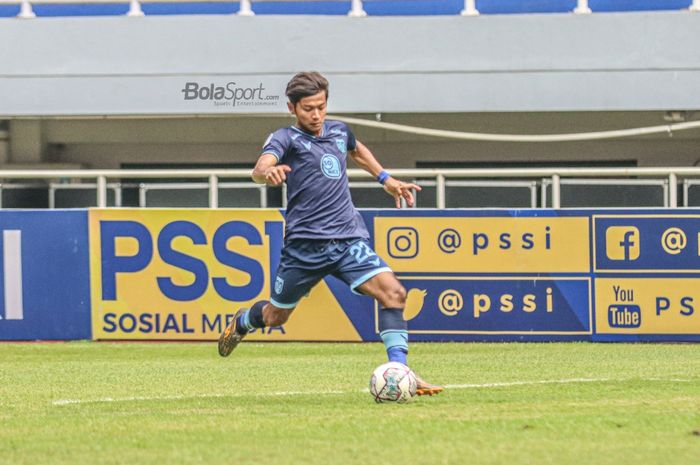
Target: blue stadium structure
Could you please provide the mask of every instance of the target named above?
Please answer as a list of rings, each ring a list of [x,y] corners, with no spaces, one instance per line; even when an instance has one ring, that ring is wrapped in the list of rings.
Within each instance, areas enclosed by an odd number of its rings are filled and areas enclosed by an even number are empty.
[[[665,207],[700,205],[700,175],[689,175],[700,162],[700,0],[361,0],[350,1],[167,2],[156,0],[0,0],[0,169],[78,169],[57,178],[51,174],[28,174],[0,183],[0,208],[105,206],[221,207],[283,206],[283,192],[245,184],[261,143],[273,129],[289,124],[285,84],[296,71],[319,70],[331,80],[330,113],[342,119],[392,168],[410,170],[423,186],[419,207]],[[240,169],[244,174],[233,178],[198,179],[170,174],[165,178],[83,175],[81,169]],[[351,186],[356,204],[362,207],[386,207],[385,193],[361,183]],[[506,178],[500,172],[510,170],[537,169],[528,178]],[[487,174],[444,175],[445,170],[489,170]],[[615,176],[601,177],[598,170],[617,169]],[[171,176],[178,179],[175,190],[166,187]]]
[[[464,0],[364,0],[363,5],[364,11],[370,16],[458,15],[465,9]],[[256,15],[347,15],[351,8],[351,1],[271,1],[259,0],[252,2],[252,9]],[[475,5],[480,14],[486,14],[569,13],[577,7],[577,0],[476,0]],[[126,2],[118,3],[92,3],[88,1],[76,3],[58,3],[37,1],[32,3],[33,12],[39,17],[62,16],[89,16],[124,15],[128,13],[129,6]],[[240,2],[217,1],[213,2],[151,2],[145,1],[141,7],[144,15],[228,14],[238,13],[241,7]],[[593,12],[656,11],[688,9],[691,5],[692,0],[589,0],[588,5]],[[11,4],[0,4],[0,17],[13,17],[20,14],[19,0]]]

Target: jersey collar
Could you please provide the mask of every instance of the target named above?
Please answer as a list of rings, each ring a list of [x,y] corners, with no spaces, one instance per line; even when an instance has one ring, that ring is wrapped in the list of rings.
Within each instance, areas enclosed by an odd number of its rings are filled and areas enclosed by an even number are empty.
[[[320,136],[315,136],[299,128],[294,125],[290,126],[290,128],[299,133],[307,136],[312,138],[313,139],[321,138],[325,136],[326,123],[325,120],[322,126],[322,130]]]

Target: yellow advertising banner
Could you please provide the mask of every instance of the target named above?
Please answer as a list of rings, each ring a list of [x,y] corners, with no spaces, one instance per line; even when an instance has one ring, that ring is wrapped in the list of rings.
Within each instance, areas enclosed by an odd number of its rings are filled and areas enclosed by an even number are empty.
[[[276,270],[283,238],[284,218],[278,210],[244,209],[194,210],[109,209],[89,211],[89,220],[93,339],[215,340],[239,308],[249,306],[258,300],[269,298],[272,275]],[[284,326],[250,333],[251,340],[360,340],[358,333],[325,283],[321,282],[299,305],[290,321]]]
[[[700,315],[695,307],[700,304],[700,278],[595,278],[596,333],[602,334],[700,334]]]
[[[374,219],[375,244],[377,253],[397,272],[512,273],[516,272],[555,273],[586,273],[590,271],[590,219],[586,217],[442,217],[378,217]]]

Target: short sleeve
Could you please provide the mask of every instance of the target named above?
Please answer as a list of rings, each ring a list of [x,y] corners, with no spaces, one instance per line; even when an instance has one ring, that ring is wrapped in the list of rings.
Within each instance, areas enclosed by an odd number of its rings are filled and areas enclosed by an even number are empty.
[[[347,149],[350,151],[354,151],[357,147],[355,135],[353,133],[350,129],[350,128],[346,126],[347,130]]]
[[[286,134],[285,130],[279,130],[269,135],[262,148],[261,154],[271,154],[275,156],[278,162],[282,159],[288,148],[289,144],[289,139]]]

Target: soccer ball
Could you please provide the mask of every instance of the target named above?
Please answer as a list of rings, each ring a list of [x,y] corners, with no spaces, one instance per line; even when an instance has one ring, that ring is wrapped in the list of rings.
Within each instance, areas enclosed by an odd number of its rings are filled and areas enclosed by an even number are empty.
[[[371,395],[377,403],[391,402],[404,403],[413,399],[416,395],[417,383],[415,373],[407,366],[397,362],[390,362],[377,367],[374,371],[370,379],[369,390]]]

